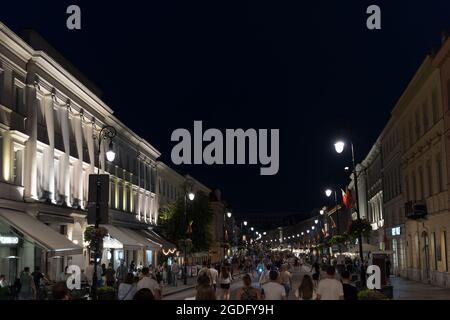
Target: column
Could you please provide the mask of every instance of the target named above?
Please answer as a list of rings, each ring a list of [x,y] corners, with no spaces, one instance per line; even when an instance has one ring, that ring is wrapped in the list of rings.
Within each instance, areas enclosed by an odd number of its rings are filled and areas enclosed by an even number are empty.
[[[43,165],[42,186],[43,190],[42,197],[43,200],[50,201],[54,199],[54,152],[55,144],[54,133],[55,129],[54,124],[54,104],[52,98],[49,96],[45,96],[42,100],[43,106],[45,122],[47,131],[48,141],[48,146],[46,146],[43,152]]]
[[[83,153],[83,138],[81,113],[80,115],[72,118],[72,126],[74,131],[77,153],[77,160],[74,166],[73,185],[73,192],[72,196],[73,200],[72,207],[80,208],[83,202],[83,179],[82,175]]]
[[[70,171],[69,167],[70,165],[69,161],[70,151],[70,137],[69,128],[68,109],[62,106],[59,106],[58,111],[60,125],[63,139],[63,143],[64,153],[60,158],[59,175],[59,180],[60,182],[58,187],[59,199],[59,204],[66,205],[69,203],[70,197]]]
[[[94,135],[93,124],[89,123],[84,126],[84,136],[85,138],[89,156],[89,164],[90,164],[89,168],[86,173],[85,178],[85,198],[89,197],[88,196],[89,175],[94,173],[95,169],[95,154],[94,141],[93,137]]]
[[[3,163],[2,172],[2,177],[4,181],[12,183],[12,174],[13,160],[12,162],[13,156],[12,143],[11,135],[9,130],[5,130],[2,135],[3,144],[2,147],[2,165]]]
[[[37,168],[36,161],[37,149],[36,151],[37,143],[37,109],[40,103],[36,96],[36,88],[34,84],[35,79],[30,77],[32,77],[32,73],[28,73],[27,78],[26,95],[27,111],[28,117],[26,123],[26,132],[29,137],[25,144],[25,155],[24,196],[25,200],[30,199],[37,199]]]

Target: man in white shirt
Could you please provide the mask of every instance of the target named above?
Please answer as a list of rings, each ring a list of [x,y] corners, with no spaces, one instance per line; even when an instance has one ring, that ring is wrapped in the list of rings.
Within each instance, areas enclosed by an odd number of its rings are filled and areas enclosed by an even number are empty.
[[[270,274],[269,275],[270,281],[262,285],[263,292],[265,301],[266,300],[285,300],[287,299],[286,292],[285,288],[278,282],[278,272],[273,270],[268,273]]]
[[[208,264],[208,268],[210,276],[211,282],[212,287],[213,285],[214,291],[216,291],[218,276],[218,272],[214,267],[213,268],[209,262]]]
[[[341,282],[335,279],[335,269],[332,265],[327,268],[327,277],[319,282],[317,293],[317,300],[343,300],[344,296],[343,287]]]
[[[177,282],[180,269],[179,265],[178,265],[177,261],[174,261],[171,267],[172,274],[173,280],[172,282],[174,286],[177,286]]]
[[[149,269],[148,267],[143,267],[142,270],[143,277],[137,284],[137,288],[138,292],[141,289],[145,288],[150,289],[156,301],[157,300],[161,300],[161,289],[159,285],[156,280],[153,279],[150,274]]]

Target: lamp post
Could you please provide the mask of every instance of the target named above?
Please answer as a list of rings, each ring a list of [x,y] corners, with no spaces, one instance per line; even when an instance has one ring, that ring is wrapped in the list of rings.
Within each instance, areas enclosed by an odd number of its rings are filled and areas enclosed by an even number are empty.
[[[225,241],[227,237],[226,234],[227,230],[226,229],[226,217],[231,218],[232,214],[231,211],[228,210],[224,211],[223,222],[223,249],[224,259],[225,261],[226,253]]]
[[[334,193],[335,208],[336,216],[336,229],[337,235],[340,235],[340,228],[339,215],[339,211],[337,198],[337,194],[336,190],[327,189],[326,191],[325,189],[325,195],[329,198]],[[341,254],[341,247],[339,243],[338,242],[338,246],[339,254]]]
[[[109,139],[108,151],[106,153],[106,157],[108,161],[112,162],[115,158],[115,153],[113,150],[113,146],[112,141],[116,134],[116,129],[111,126],[104,126],[100,131],[98,137],[98,151],[97,155],[98,159],[98,174],[100,174],[100,164],[101,146],[101,142],[104,140]],[[97,238],[95,242],[94,253],[94,268],[92,288],[91,293],[92,297],[96,296],[98,274],[97,273],[98,263],[100,252],[100,242]],[[99,227],[100,221],[100,203],[99,199],[101,192],[101,187],[100,180],[97,180],[96,201],[95,220],[95,228],[96,234]]]
[[[244,225],[246,227],[248,222],[246,221],[241,221],[240,225],[241,233],[241,240],[242,242],[240,243],[244,244],[244,227],[243,229]]]
[[[358,192],[358,180],[356,166],[355,162],[354,149],[353,142],[350,142],[351,149],[352,163],[353,169],[352,167],[355,188],[356,206],[357,219],[360,221],[360,212]],[[362,241],[362,235],[361,230],[358,235],[358,240],[360,257],[361,279],[361,285],[364,286],[365,284],[365,272],[363,268],[364,259]],[[337,141],[334,145],[336,152],[340,154],[344,151],[345,143],[342,141]]]
[[[185,220],[186,228],[186,233],[184,241],[184,270],[183,275],[184,273],[183,281],[184,285],[187,285],[187,239],[190,232],[189,231],[189,223],[187,217],[187,200],[193,201],[195,197],[195,194],[191,192],[185,192],[185,196],[184,198],[185,202],[184,209]]]

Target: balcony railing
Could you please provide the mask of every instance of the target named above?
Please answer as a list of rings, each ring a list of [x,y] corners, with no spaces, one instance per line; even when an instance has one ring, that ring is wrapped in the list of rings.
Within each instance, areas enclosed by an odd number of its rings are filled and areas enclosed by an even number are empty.
[[[405,204],[405,215],[407,219],[413,219],[415,220],[425,218],[427,214],[427,210],[426,203],[423,201],[418,201],[412,202],[414,201],[410,201],[406,203]]]

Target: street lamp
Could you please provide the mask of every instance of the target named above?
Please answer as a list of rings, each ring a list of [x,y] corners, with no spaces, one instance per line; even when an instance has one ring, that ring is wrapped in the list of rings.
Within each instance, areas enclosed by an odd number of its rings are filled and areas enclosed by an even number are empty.
[[[98,174],[100,174],[100,162],[101,148],[101,144],[103,140],[109,139],[108,151],[106,153],[107,160],[111,162],[114,161],[115,155],[113,148],[112,140],[116,135],[116,129],[113,127],[108,125],[101,128],[98,137],[98,151],[97,155],[98,159]],[[94,298],[96,296],[97,282],[98,277],[97,270],[99,260],[100,250],[100,242],[98,239],[95,243],[94,252],[94,270],[92,287],[92,291],[91,293]],[[99,227],[100,221],[100,203],[101,185],[98,179],[97,186],[96,198],[95,225],[95,230],[97,231]]]
[[[358,182],[356,168],[355,160],[355,156],[353,142],[350,142],[352,160],[354,184],[355,190],[356,202],[356,206],[357,220],[360,221],[359,199],[358,194]],[[366,277],[364,270],[362,266],[364,262],[364,257],[362,243],[362,234],[363,233],[359,232],[358,237],[359,250],[361,263],[361,285],[364,286],[365,280],[365,275]],[[344,149],[345,143],[341,141],[339,141],[334,144],[336,152],[340,154],[341,153],[342,153]]]
[[[187,200],[193,201],[195,197],[195,195],[193,192],[189,192],[189,193],[185,191],[185,196],[184,198],[185,202],[184,211],[186,227],[186,235],[184,241],[184,274],[183,281],[184,285],[187,285],[187,240],[189,233],[189,223],[187,217]]]
[[[254,231],[254,227],[252,227],[250,228],[252,232]]]
[[[319,220],[317,219],[314,221],[316,225],[317,223],[318,225]]]
[[[335,150],[339,154],[343,152],[345,145],[346,144],[342,141],[338,141],[334,144]]]
[[[321,216],[322,215],[324,214],[324,210],[322,209],[319,211]]]
[[[227,237],[226,219],[226,217],[231,218],[232,214],[231,211],[227,210],[226,213],[224,210],[223,223],[223,249],[224,259],[225,261],[226,254],[226,250],[225,241]]]

